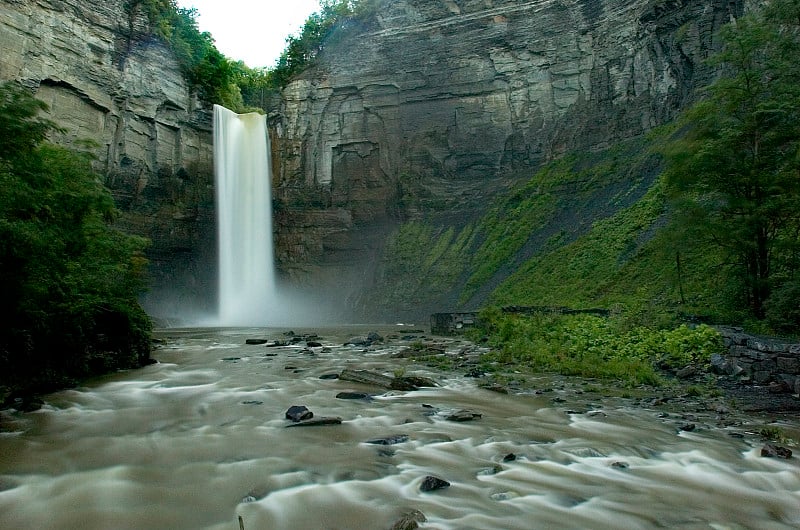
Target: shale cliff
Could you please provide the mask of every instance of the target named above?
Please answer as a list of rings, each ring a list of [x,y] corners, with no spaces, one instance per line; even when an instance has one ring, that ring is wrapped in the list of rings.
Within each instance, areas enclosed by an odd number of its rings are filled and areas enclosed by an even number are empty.
[[[284,275],[373,316],[396,314],[421,315],[430,311],[480,305],[489,292],[468,267],[432,288],[433,280],[410,259],[404,279],[394,276],[399,264],[391,263],[412,223],[421,221],[433,238],[456,231],[460,257],[478,248],[482,235],[462,231],[486,213],[495,195],[530,177],[542,164],[571,151],[594,152],[637,137],[674,117],[715,74],[703,61],[717,48],[716,30],[743,12],[746,0],[377,0],[371,14],[336,31],[309,69],[293,80],[273,101],[269,109],[273,148],[277,258]],[[150,35],[144,15],[125,11],[123,0],[1,0],[0,5],[0,81],[19,80],[50,105],[52,118],[68,131],[57,141],[79,145],[82,139],[92,140],[96,163],[124,213],[120,225],[153,241],[150,253],[153,282],[148,309],[168,315],[167,300],[180,309],[213,299],[215,271],[211,115],[193,96],[170,49]],[[601,209],[583,214],[577,209],[568,216],[581,228]],[[404,282],[417,274],[417,294],[403,298]],[[464,299],[463,288],[472,277],[471,298]],[[434,247],[429,261],[448,257]],[[530,253],[538,243],[533,238],[525,247]],[[642,179],[639,196],[647,190],[647,179]]]
[[[105,178],[124,214],[118,224],[125,229],[152,239],[149,254],[153,279],[149,301],[151,305],[170,299],[186,304],[186,296],[202,291],[206,300],[213,289],[213,269],[207,266],[214,242],[212,143],[210,115],[191,93],[169,48],[149,35],[146,18],[139,13],[126,13],[123,0],[92,2],[81,0],[3,0],[0,4],[0,81],[17,80],[34,90],[50,107],[50,117],[67,131],[55,141],[87,149],[84,139],[92,141],[88,147],[96,157],[96,168]]]
[[[599,150],[626,139],[637,137],[674,117],[715,73],[703,61],[717,48],[716,31],[743,11],[743,0],[396,0],[379,2],[372,17],[339,33],[326,45],[315,66],[285,88],[280,108],[272,112],[278,192],[280,256],[285,268],[301,276],[310,262],[337,272],[335,282],[362,280],[368,287],[361,295],[393,279],[381,275],[382,245],[397,226],[410,219],[433,219],[438,226],[461,225],[484,212],[494,193],[520,178],[530,177],[539,165],[571,150]],[[377,270],[363,264],[376,263]]]

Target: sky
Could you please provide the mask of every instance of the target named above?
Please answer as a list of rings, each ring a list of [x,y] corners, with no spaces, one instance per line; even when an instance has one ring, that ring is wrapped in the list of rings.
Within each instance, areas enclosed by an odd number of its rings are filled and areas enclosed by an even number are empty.
[[[177,0],[178,6],[184,8],[196,8],[198,12],[197,21],[200,30],[209,32],[213,36],[217,49],[230,59],[243,61],[247,66],[254,68],[273,65],[285,47],[285,40],[289,35],[296,34],[310,14],[319,10],[318,0]]]

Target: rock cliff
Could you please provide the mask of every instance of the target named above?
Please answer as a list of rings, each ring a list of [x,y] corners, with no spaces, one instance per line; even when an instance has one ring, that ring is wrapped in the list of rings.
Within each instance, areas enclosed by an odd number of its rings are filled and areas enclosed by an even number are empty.
[[[529,175],[541,164],[571,150],[595,150],[640,135],[673,117],[715,73],[702,61],[716,49],[715,31],[742,12],[746,0],[377,0],[374,14],[333,35],[313,67],[294,80],[270,106],[275,175],[276,237],[279,266],[286,275],[371,312],[371,297],[388,278],[382,273],[385,245],[399,224],[421,218],[440,226],[461,226],[482,214],[496,192]],[[150,310],[158,312],[157,302],[173,299],[178,307],[187,307],[187,296],[200,293],[196,301],[213,299],[214,218],[210,113],[192,95],[169,48],[149,36],[143,15],[126,13],[121,0],[98,3],[84,0],[3,0],[0,4],[0,80],[17,79],[32,88],[50,105],[52,118],[68,130],[61,141],[93,140],[97,163],[123,210],[122,227],[150,238],[153,285]],[[444,307],[426,307],[417,300],[414,309],[422,313]]]
[[[318,263],[338,270],[337,282],[350,270],[369,284],[372,272],[365,264],[370,256],[381,256],[381,244],[393,226],[410,218],[434,218],[443,223],[457,223],[483,212],[494,191],[520,177],[530,176],[538,165],[570,150],[595,150],[640,135],[674,117],[691,98],[694,89],[709,83],[714,73],[703,61],[717,48],[716,31],[743,11],[743,0],[383,0],[370,19],[333,37],[314,66],[286,87],[280,107],[272,113],[280,212],[279,240],[293,242],[279,253],[285,268],[308,270],[292,264]]]
[[[17,80],[36,91],[38,97],[50,105],[50,117],[67,131],[55,141],[85,147],[84,139],[93,143],[88,147],[96,157],[96,167],[104,176],[123,212],[120,227],[152,239],[150,254],[153,283],[149,302],[153,311],[156,303],[178,296],[183,304],[187,294],[213,291],[213,269],[206,266],[209,255],[214,253],[214,217],[211,116],[197,101],[184,80],[171,50],[148,35],[146,19],[138,13],[128,16],[121,0],[90,2],[83,0],[3,0],[0,4],[0,81]]]

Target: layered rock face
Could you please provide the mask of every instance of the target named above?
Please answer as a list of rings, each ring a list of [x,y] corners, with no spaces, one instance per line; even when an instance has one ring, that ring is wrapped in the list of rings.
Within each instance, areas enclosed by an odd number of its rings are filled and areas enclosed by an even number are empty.
[[[175,303],[186,304],[185,295],[200,292],[205,300],[213,290],[213,271],[207,266],[209,254],[214,254],[214,215],[211,119],[208,111],[201,107],[185,82],[171,50],[149,36],[146,19],[139,13],[127,14],[121,0],[90,2],[83,0],[4,0],[0,5],[0,81],[17,80],[33,89],[50,107],[50,117],[67,131],[54,141],[80,147],[85,139],[94,142],[89,148],[96,156],[96,167],[104,176],[124,214],[119,224],[128,231],[148,237],[153,242],[149,253],[153,283],[150,304],[173,297],[168,291],[174,288]]]
[[[702,63],[717,47],[715,32],[743,11],[743,0],[381,0],[372,20],[333,38],[319,58],[318,65],[286,87],[280,109],[272,113],[279,201],[284,221],[279,223],[279,240],[292,242],[282,246],[281,259],[289,270],[293,263],[334,263],[341,271],[350,268],[368,276],[364,256],[352,250],[367,247],[375,255],[380,255],[380,243],[392,225],[404,219],[432,216],[450,222],[474,216],[506,181],[531,175],[539,164],[572,149],[597,150],[623,139],[638,136],[673,117],[691,99],[693,90],[710,82],[713,72]]]

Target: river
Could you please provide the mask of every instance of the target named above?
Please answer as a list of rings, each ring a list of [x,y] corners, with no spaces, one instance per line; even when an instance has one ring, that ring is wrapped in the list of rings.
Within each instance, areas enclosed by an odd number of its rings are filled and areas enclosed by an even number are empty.
[[[420,529],[498,529],[601,528],[780,529],[800,527],[800,466],[796,455],[789,460],[760,457],[763,440],[753,431],[766,420],[738,413],[690,403],[682,410],[666,409],[645,399],[606,392],[593,382],[544,376],[531,382],[526,392],[505,394],[483,389],[462,373],[446,373],[392,355],[422,337],[410,337],[401,329],[378,329],[389,341],[369,348],[342,345],[347,335],[364,333],[363,329],[316,330],[324,347],[245,345],[246,338],[282,338],[279,329],[195,329],[158,331],[163,344],[153,355],[158,364],[109,376],[48,396],[42,410],[25,414],[4,410],[0,419],[0,529],[199,529],[228,530],[247,529],[389,529],[405,511],[418,510],[427,518]],[[432,377],[441,386],[413,391],[389,391],[320,376],[349,368]],[[341,416],[342,425],[290,428],[284,414],[291,405],[305,405],[317,416]],[[447,480],[451,487],[423,493],[419,486],[428,474]],[[464,408],[482,416],[470,422],[447,421],[447,415]],[[446,339],[447,352],[474,351],[467,342]],[[373,399],[336,399],[341,391],[369,392]],[[366,441],[402,434],[400,443],[384,446]],[[780,418],[783,428],[797,433],[797,419]],[[689,421],[696,427],[691,432],[682,429]]]

